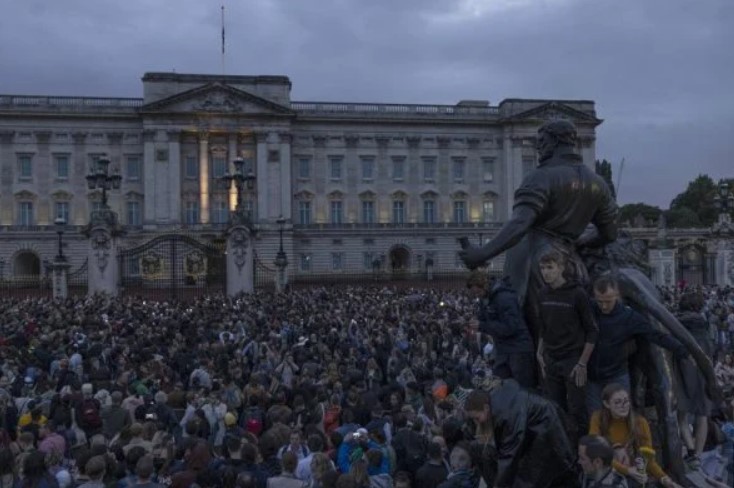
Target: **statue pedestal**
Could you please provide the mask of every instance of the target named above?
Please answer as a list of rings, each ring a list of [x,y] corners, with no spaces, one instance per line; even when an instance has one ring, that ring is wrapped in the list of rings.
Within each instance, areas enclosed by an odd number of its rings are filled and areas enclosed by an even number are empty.
[[[117,257],[118,245],[118,241],[117,237],[110,228],[103,226],[95,227],[88,231],[90,246],[89,245],[88,271],[88,294],[93,295],[99,293],[109,294],[115,296],[118,294],[119,275],[119,263]]]
[[[677,281],[676,270],[676,249],[651,249],[649,252],[649,259],[652,271],[652,283],[658,286],[672,287],[676,285]]]
[[[254,248],[252,232],[246,227],[242,225],[237,225],[230,228],[227,233],[226,250],[226,270],[227,276],[226,289],[228,297],[244,293],[252,293],[254,290]]]
[[[52,265],[52,290],[54,299],[66,299],[68,295],[68,272],[70,265],[64,257],[57,256]]]

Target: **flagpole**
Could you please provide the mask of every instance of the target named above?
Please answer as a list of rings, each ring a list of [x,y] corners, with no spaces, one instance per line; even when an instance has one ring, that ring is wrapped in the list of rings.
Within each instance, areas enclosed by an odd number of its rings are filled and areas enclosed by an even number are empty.
[[[222,75],[226,75],[225,64],[225,18],[224,20],[225,8],[223,3],[221,6],[221,57],[222,71]]]

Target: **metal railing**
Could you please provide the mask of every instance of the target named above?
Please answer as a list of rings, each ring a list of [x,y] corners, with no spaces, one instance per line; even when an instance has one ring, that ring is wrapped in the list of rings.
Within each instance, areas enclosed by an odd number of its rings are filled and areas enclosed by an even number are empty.
[[[305,102],[293,101],[290,105],[291,109],[299,113],[310,114],[354,114],[367,115],[372,114],[382,116],[455,117],[480,117],[497,116],[499,112],[499,107],[417,104],[395,104],[361,103],[319,102]]]
[[[299,271],[292,274],[289,278],[289,286],[296,289],[301,288],[329,286],[374,286],[378,287],[393,286],[404,288],[430,288],[453,289],[465,289],[469,271],[465,269],[450,269],[434,270],[429,273],[426,269],[416,270],[386,270],[382,268],[378,270],[350,270],[327,272],[317,272]]]
[[[47,107],[51,106],[64,107],[100,107],[123,108],[135,108],[142,107],[143,103],[143,98],[120,98],[96,97],[45,96],[12,95],[0,95],[0,107],[4,106],[17,107]]]
[[[294,224],[294,229],[299,230],[322,230],[337,229],[341,230],[356,229],[372,229],[387,230],[392,229],[396,230],[407,229],[446,229],[451,228],[472,230],[470,229],[480,229],[495,230],[501,228],[503,222],[468,223],[444,222],[440,223],[405,223],[401,224],[389,223],[322,223],[300,224]]]

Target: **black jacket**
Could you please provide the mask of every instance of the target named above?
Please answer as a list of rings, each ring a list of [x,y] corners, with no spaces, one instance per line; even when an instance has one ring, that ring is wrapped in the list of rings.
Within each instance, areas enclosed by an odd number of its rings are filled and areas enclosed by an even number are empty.
[[[546,286],[542,291],[539,298],[539,321],[542,325],[540,336],[543,340],[544,352],[553,359],[561,360],[580,356],[586,343],[596,343],[598,330],[589,298],[581,285],[575,282],[568,282],[556,289]]]
[[[575,465],[575,456],[565,432],[559,412],[553,403],[539,396],[522,389],[514,380],[506,380],[490,393],[490,404],[497,454],[497,473],[493,486],[520,488],[545,488],[550,486],[556,481],[573,473]]]
[[[490,291],[487,297],[481,301],[478,315],[480,331],[487,334],[491,335],[494,340],[496,354],[507,354],[533,352],[534,348],[530,333],[520,308],[518,297],[507,278],[497,281]]]
[[[713,359],[714,355],[714,349],[710,337],[708,323],[701,313],[691,312],[683,312],[676,316],[681,324],[688,330],[704,353],[704,354]]]
[[[625,344],[635,338],[641,338],[673,352],[676,357],[680,358],[688,355],[687,348],[671,336],[653,328],[643,316],[627,306],[617,303],[613,310],[608,314],[603,314],[597,305],[593,305],[594,311],[599,328],[599,334],[596,346],[590,358],[588,366],[588,376],[591,381],[604,381],[623,374],[628,371],[627,355],[625,349]]]

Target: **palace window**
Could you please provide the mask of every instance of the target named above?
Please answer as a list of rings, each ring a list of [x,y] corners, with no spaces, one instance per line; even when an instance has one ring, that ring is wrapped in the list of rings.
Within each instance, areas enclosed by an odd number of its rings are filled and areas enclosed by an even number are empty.
[[[362,180],[370,181],[374,179],[374,167],[375,159],[372,157],[361,157],[360,160],[361,164],[362,176]]]
[[[364,200],[360,203],[362,203],[362,222],[366,224],[373,224],[375,221],[375,206],[374,201],[370,200]]]
[[[422,159],[423,165],[423,178],[425,182],[434,182],[436,177],[436,157],[426,157]]]
[[[311,162],[310,158],[306,157],[300,157],[298,160],[298,178],[303,179],[310,179],[311,171]]]
[[[298,206],[299,225],[311,225],[311,201],[299,201]]]
[[[436,221],[436,208],[435,201],[431,199],[423,201],[423,223],[434,224]]]
[[[405,202],[402,200],[393,200],[393,224],[405,224]]]
[[[126,164],[127,178],[130,181],[139,181],[141,178],[142,168],[141,161],[139,156],[128,156],[126,160]]]
[[[340,200],[331,200],[330,203],[330,208],[331,224],[342,224],[343,220],[343,202]]]
[[[69,217],[70,213],[69,209],[70,207],[69,202],[55,202],[54,219],[63,219],[64,222],[69,223]]]
[[[184,166],[185,164],[184,173],[186,179],[199,179],[199,162],[198,157],[191,155],[185,156]]]
[[[463,200],[454,201],[454,206],[453,210],[454,222],[458,224],[463,224],[466,220],[466,202]]]
[[[185,204],[185,214],[184,218],[187,225],[194,225],[200,223],[200,207],[198,201],[187,201]]]
[[[482,159],[483,182],[488,183],[494,181],[495,159],[496,158],[488,157]]]
[[[457,158],[452,158],[453,170],[453,177],[455,182],[463,182],[465,178],[465,158]]]
[[[57,179],[64,180],[68,179],[70,171],[69,156],[65,154],[59,154],[54,156],[56,172]]]
[[[127,224],[133,226],[137,226],[142,225],[142,221],[141,206],[139,201],[128,201],[126,206],[127,214]]]
[[[23,201],[18,203],[18,217],[17,224],[23,226],[29,226],[34,225],[34,209],[33,202],[27,201]]]
[[[405,157],[392,157],[393,169],[393,180],[397,181],[401,181],[404,179],[405,167]]]
[[[332,270],[342,270],[343,268],[343,261],[344,261],[343,257],[343,253],[339,252],[334,252],[336,253],[332,253]]]
[[[341,157],[329,157],[329,172],[331,180],[342,180],[342,163],[343,161]]]
[[[32,159],[32,155],[28,154],[22,154],[18,156],[18,174],[19,180],[31,180],[33,175]]]

